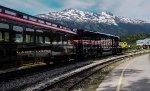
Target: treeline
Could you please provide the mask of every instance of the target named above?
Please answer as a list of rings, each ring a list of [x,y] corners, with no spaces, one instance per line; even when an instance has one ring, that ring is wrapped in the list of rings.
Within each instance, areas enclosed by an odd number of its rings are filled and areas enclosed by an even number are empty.
[[[147,38],[150,38],[150,34],[135,34],[137,35],[133,35],[121,36],[120,37],[123,42],[126,42],[131,45],[134,44],[136,44],[136,41],[139,40]]]

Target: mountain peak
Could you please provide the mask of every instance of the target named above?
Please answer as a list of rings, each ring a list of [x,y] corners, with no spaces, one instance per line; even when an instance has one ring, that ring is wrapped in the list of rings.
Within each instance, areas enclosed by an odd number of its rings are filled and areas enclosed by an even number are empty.
[[[101,11],[101,15],[106,16],[108,15],[113,16],[113,13],[107,11],[103,11],[102,13]]]
[[[100,13],[102,14],[87,12],[86,12],[76,9],[72,8],[68,8],[70,9],[66,9],[61,11],[54,12],[50,12],[47,14],[41,14],[37,16],[39,17],[52,20],[60,20],[65,21],[63,20],[68,21],[81,22],[81,23],[85,22],[100,23],[111,25],[118,25],[118,23],[125,23],[138,24],[142,24],[147,22],[145,21],[144,21],[136,19],[131,19],[122,17],[114,16],[111,12],[105,11]]]
[[[136,19],[132,19],[123,17],[116,16],[111,13],[107,11],[101,12],[102,13],[97,13],[85,12],[77,9],[71,8],[60,11],[54,12],[50,12],[46,14],[43,14],[37,15],[37,17],[42,18],[48,20],[57,24],[62,24],[60,25],[69,26],[71,28],[76,28],[89,30],[94,31],[98,31],[100,32],[113,34],[118,35],[130,34],[139,33],[143,33],[144,30],[146,32],[144,33],[149,33],[150,28],[149,26],[150,24],[147,24],[148,22]]]
[[[80,11],[80,10],[73,8],[70,8],[62,10],[64,12],[70,12],[68,11],[76,12]]]

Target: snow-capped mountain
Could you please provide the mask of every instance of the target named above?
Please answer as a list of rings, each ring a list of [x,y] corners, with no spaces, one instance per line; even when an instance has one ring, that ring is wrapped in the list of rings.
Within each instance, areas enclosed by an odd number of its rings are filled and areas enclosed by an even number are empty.
[[[131,19],[119,16],[118,17],[120,21],[120,22],[125,23],[140,24],[149,23],[143,20],[135,19]]]
[[[39,17],[48,19],[52,20],[50,19],[57,20],[65,20],[69,21],[68,20],[79,22],[87,22],[91,21],[89,22],[99,23],[103,23],[111,25],[119,25],[116,23],[120,22],[127,23],[139,24],[142,23],[146,23],[146,21],[135,19],[131,19],[123,17],[118,17],[113,15],[112,13],[108,12],[101,12],[101,14],[96,13],[86,12],[75,9],[69,8],[71,9],[66,9],[61,11],[55,12],[50,12],[46,14],[41,14],[37,16]]]
[[[36,16],[38,17],[49,20],[58,24],[59,24],[71,27],[72,28],[83,28],[88,30],[104,32],[105,33],[109,33],[117,35],[132,34],[133,34],[133,29],[130,25],[138,25],[138,27],[144,24],[144,25],[148,23],[149,22],[143,21],[145,20],[133,19],[126,18],[124,17],[116,16],[109,12],[94,13],[81,11],[80,10],[69,8],[71,9],[66,9],[61,11],[55,12],[50,12],[46,14],[40,14]],[[131,29],[125,29],[126,27],[130,28]],[[132,32],[130,31],[129,30],[132,29]],[[138,30],[139,32],[141,31],[139,30]],[[120,31],[121,30],[123,31]]]

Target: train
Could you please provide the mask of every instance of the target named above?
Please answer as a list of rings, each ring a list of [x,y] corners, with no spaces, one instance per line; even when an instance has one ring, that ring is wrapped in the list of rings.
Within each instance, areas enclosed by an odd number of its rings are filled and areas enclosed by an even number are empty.
[[[114,55],[119,54],[123,51],[119,44],[120,40],[119,36],[112,35],[98,32],[94,32],[82,29],[72,29],[68,27],[62,26],[63,25],[53,23],[50,21],[33,16],[2,6],[0,6],[0,64],[5,64],[15,62],[34,60],[40,60],[47,64],[51,62],[58,63],[63,60],[63,61],[80,60],[91,58],[101,57],[105,55]]]

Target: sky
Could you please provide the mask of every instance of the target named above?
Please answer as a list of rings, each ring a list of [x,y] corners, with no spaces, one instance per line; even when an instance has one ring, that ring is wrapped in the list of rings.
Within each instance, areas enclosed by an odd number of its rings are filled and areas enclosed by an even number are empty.
[[[148,21],[150,21],[150,0],[0,0],[0,5],[8,7],[13,9],[18,10],[25,13],[33,15],[41,14],[50,12],[59,11],[64,9],[73,8],[89,12],[93,12],[100,13],[103,11],[107,11],[112,13],[117,16],[123,16],[129,18],[140,19]]]

